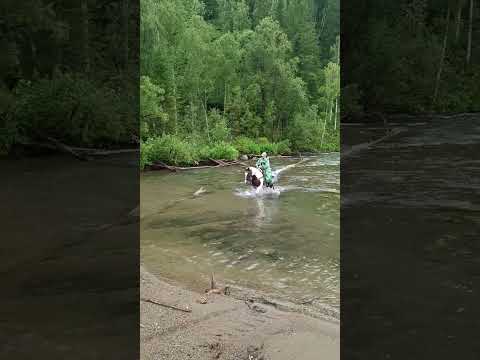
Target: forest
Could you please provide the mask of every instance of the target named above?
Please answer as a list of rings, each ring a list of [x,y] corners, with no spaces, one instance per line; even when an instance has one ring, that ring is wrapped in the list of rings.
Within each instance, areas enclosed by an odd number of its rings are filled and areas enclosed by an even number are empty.
[[[274,155],[298,152],[339,151],[340,41],[340,0],[205,0],[141,0],[140,41],[140,109],[141,167],[157,161],[175,165],[192,165],[209,158],[233,160],[241,154],[257,155],[264,151]]]
[[[41,145],[67,144],[71,147],[76,146],[105,148],[133,146],[138,147],[139,79],[139,50],[138,46],[139,32],[139,3],[126,0],[56,0],[52,1],[36,0],[25,0],[21,1],[3,0],[0,6],[0,46],[2,50],[0,65],[0,153],[10,153],[21,145],[37,152],[42,149]]]
[[[364,113],[380,112],[385,113],[437,113],[480,112],[480,44],[477,40],[480,34],[480,2],[473,0],[404,0],[388,2],[377,0],[356,2],[354,7],[342,6],[341,18],[342,24],[341,72],[342,84],[342,118],[361,118]]]
[[[6,154],[19,147],[39,145],[106,148],[141,146],[141,166],[156,160],[178,165],[192,165],[205,158],[232,159],[240,154],[257,154],[265,150],[272,154],[339,150],[340,76],[339,57],[340,37],[339,0],[205,0],[143,0],[136,2],[125,0],[28,0],[20,2],[6,0],[1,3],[0,40],[4,55],[0,62],[0,153]]]

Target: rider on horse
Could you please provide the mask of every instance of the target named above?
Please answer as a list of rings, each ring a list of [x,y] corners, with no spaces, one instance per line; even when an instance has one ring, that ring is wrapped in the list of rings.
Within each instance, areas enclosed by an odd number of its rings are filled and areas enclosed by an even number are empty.
[[[266,152],[263,152],[261,156],[262,157],[258,159],[256,163],[256,167],[260,169],[262,172],[264,177],[265,185],[269,187],[273,187],[273,178],[271,169],[269,159]]]

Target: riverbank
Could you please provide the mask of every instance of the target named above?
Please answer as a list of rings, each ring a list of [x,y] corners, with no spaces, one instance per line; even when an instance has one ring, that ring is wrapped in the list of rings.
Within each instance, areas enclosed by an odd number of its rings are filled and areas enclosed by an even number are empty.
[[[186,312],[143,301],[140,305],[140,337],[141,359],[191,359],[195,360],[218,359],[244,360],[251,359],[295,360],[339,359],[339,323],[335,321],[328,321],[293,312],[280,311],[273,306],[254,302],[249,304],[229,296],[214,294],[207,295],[193,292],[171,284],[152,275],[145,267],[140,266],[141,298],[172,305],[191,311]]]
[[[164,136],[153,137],[141,142],[140,147],[141,156],[140,159],[140,166],[141,170],[155,164],[163,164],[168,166],[181,167],[195,167],[208,165],[212,163],[212,159],[227,161],[232,161],[241,160],[249,157],[258,156],[265,151],[269,156],[298,154],[304,152],[312,152],[317,153],[326,152],[339,151],[339,138],[326,138],[324,143],[300,147],[296,146],[292,146],[291,142],[287,139],[277,142],[272,142],[265,138],[252,139],[245,137],[239,137],[232,139],[226,139],[214,141],[205,141],[205,139],[190,139],[186,137],[171,135],[162,135]]]

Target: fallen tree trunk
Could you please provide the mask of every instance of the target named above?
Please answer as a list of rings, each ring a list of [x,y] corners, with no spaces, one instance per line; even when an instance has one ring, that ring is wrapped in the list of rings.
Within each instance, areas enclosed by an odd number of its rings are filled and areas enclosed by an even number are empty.
[[[55,147],[60,151],[69,154],[78,159],[84,161],[88,160],[90,159],[86,156],[81,154],[74,150],[69,146],[64,144],[61,142],[55,139],[50,137],[46,137],[47,140],[55,145]]]
[[[195,166],[187,167],[171,166],[164,163],[160,161],[157,161],[147,167],[151,170],[163,170],[165,169],[173,172],[190,170],[203,169],[207,169],[230,166],[237,165],[249,166],[243,163],[236,160],[228,162],[222,160],[218,160],[210,159],[215,165],[211,165]]]
[[[120,154],[129,153],[136,153],[140,152],[140,148],[132,149],[119,149],[111,150],[90,148],[76,147],[66,145],[57,140],[53,138],[44,138],[49,142],[31,142],[29,141],[18,143],[22,146],[61,152],[67,153],[77,158],[81,158],[83,160],[88,160],[88,156],[104,156]]]
[[[176,169],[178,168],[170,166],[160,161],[156,161],[156,162],[148,166],[152,170],[160,170],[167,169],[174,172],[178,170]]]
[[[217,160],[215,159],[209,158],[210,161],[218,165],[223,166],[227,166],[225,165],[229,164],[221,160]]]
[[[120,154],[129,153],[136,153],[140,152],[140,149],[136,148],[137,149],[125,149],[107,150],[97,149],[83,148],[71,147],[71,149],[75,151],[80,153],[84,153],[91,156],[104,156]]]

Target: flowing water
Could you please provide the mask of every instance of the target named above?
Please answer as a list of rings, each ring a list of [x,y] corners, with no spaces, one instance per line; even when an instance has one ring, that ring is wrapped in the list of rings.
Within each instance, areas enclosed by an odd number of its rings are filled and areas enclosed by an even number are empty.
[[[478,342],[472,341],[472,335],[479,332],[478,321],[480,314],[478,303],[480,252],[479,238],[480,230],[480,114],[460,114],[455,116],[425,116],[399,117],[394,125],[390,122],[396,133],[371,147],[359,146],[366,142],[385,135],[385,129],[373,126],[345,126],[341,129],[342,139],[342,303],[343,321],[362,325],[342,327],[342,341],[352,345],[342,356],[353,359],[359,358],[358,354],[365,354],[364,358],[433,359],[477,359],[479,353]],[[343,152],[357,148],[347,158]]]
[[[243,168],[237,166],[202,170],[194,170],[178,173],[153,172],[141,174],[141,260],[154,274],[183,283],[196,290],[202,291],[207,287],[211,271],[222,282],[248,288],[258,289],[279,297],[294,301],[313,297],[324,303],[335,307],[339,307],[339,267],[340,247],[339,230],[340,206],[339,153],[330,153],[308,158],[299,165],[291,167],[298,159],[272,159],[271,164],[276,179],[275,190],[256,194],[243,183]]]

